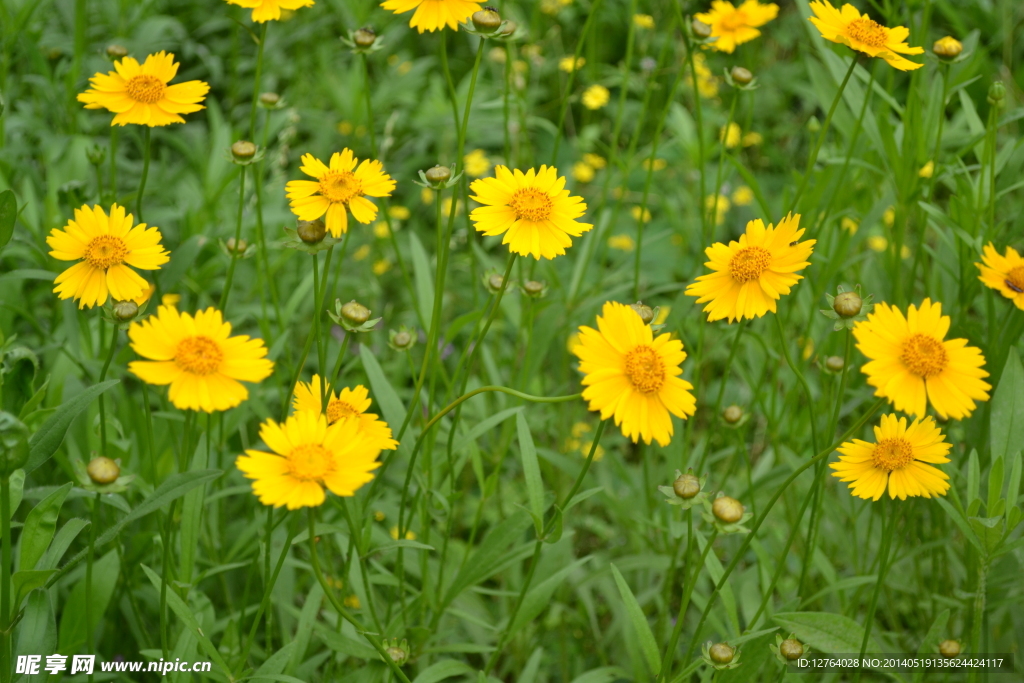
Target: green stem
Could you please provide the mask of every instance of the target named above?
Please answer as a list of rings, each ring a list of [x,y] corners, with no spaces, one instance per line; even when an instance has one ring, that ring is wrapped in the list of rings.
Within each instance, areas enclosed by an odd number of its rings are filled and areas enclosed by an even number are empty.
[[[692,573],[687,569],[688,576],[685,584],[683,597],[679,609],[674,627],[663,657],[659,680],[666,681],[671,668],[685,620],[685,617],[695,585],[698,579],[700,572],[717,537],[718,531],[716,526],[707,542],[700,557],[693,567]],[[688,539],[688,551],[691,544]]]
[[[344,335],[332,373],[328,383],[326,378],[322,378],[322,382],[331,388],[336,387],[345,357],[349,347],[351,338],[355,333],[346,330]],[[329,396],[329,389],[325,387],[324,392],[324,399],[323,410],[326,411],[327,405],[326,397]]]
[[[99,383],[105,381],[106,376],[116,351],[119,329],[116,323],[112,325],[113,329],[110,345],[106,358],[99,377]],[[98,402],[100,421],[101,450],[100,455],[107,457],[107,440],[105,410],[105,392],[100,394]]]
[[[817,416],[814,409],[813,398],[810,387],[803,373],[795,363],[790,354],[787,340],[780,316],[776,313],[773,317],[775,318],[780,338],[780,342],[779,347],[787,364],[796,376],[803,390],[808,411],[808,415],[810,422],[812,441],[812,448],[815,452],[819,446],[819,439],[817,429]]]
[[[272,591],[292,544],[295,535],[289,528],[285,542],[280,555],[271,574],[270,565],[271,537],[274,526],[272,522],[274,508],[267,506],[267,513],[265,563],[265,587],[264,594],[244,646],[236,675],[236,680],[240,677],[248,658],[248,654],[262,616],[266,613],[266,641],[263,646],[268,650],[272,649],[271,624],[273,612],[270,608]]]
[[[13,670],[12,662],[11,603],[11,570],[12,554],[11,531],[11,500],[9,474],[4,473],[0,478],[0,527],[2,550],[0,557],[0,602],[0,670],[0,682],[5,683],[10,683]]]
[[[264,22],[262,26],[262,31],[258,43],[258,47],[252,103],[250,112],[249,131],[249,139],[255,142],[255,131],[258,101],[260,96],[264,47],[266,40],[267,33],[270,22]]]
[[[595,0],[584,25],[575,49],[573,67],[568,76],[567,84],[560,97],[560,106],[551,161],[550,165],[556,167],[565,119],[569,104],[570,94],[574,85],[578,62],[585,42],[600,10],[602,0]]]
[[[246,165],[240,166],[239,193],[239,197],[234,238],[234,248],[228,250],[230,254],[231,259],[226,277],[225,283],[218,306],[222,313],[224,312],[230,293],[237,261],[239,260],[240,256],[238,252],[241,241],[241,234],[244,210],[245,192],[245,183]]]
[[[85,589],[86,595],[91,596],[94,558],[94,547],[97,527],[99,520],[100,493],[98,491],[93,498],[89,529],[89,542],[86,563]],[[94,638],[95,626],[93,619],[92,600],[86,600],[85,620],[86,624],[86,652],[94,652]]]
[[[704,209],[704,205],[706,189],[705,153],[702,111],[702,99],[699,89],[699,81],[695,66],[694,55],[694,50],[687,32],[682,31],[687,53],[687,59],[691,74],[694,98],[694,110],[698,148],[699,187],[700,197],[698,203],[703,236],[708,234],[707,213]],[[681,2],[677,2],[672,4],[676,10],[677,20],[682,26]]]
[[[721,189],[723,173],[730,129],[735,117],[735,111],[739,97],[739,90],[735,91],[730,108],[726,125],[721,135],[719,164],[716,170],[716,179],[714,192],[711,203],[710,218],[706,223],[702,221],[702,225],[708,226],[709,230],[713,230],[717,224],[718,216],[718,200]],[[704,243],[710,242],[711,234],[704,234]],[[708,198],[702,198],[701,202],[706,202]],[[700,208],[705,209],[703,203]]]
[[[889,498],[882,507],[882,514],[886,516],[886,522],[883,529],[882,544],[879,553],[879,567],[866,618],[863,636],[859,654],[860,659],[864,659],[873,625],[877,602],[883,586],[889,565],[891,547],[898,516],[898,510],[894,508],[894,499]],[[858,669],[854,681],[859,681],[863,669]]]
[[[145,126],[143,133],[144,140],[143,145],[143,166],[136,199],[136,217],[138,223],[144,223],[143,214],[143,198],[150,164],[151,146],[151,127]],[[115,194],[116,197],[116,185],[113,185]]]

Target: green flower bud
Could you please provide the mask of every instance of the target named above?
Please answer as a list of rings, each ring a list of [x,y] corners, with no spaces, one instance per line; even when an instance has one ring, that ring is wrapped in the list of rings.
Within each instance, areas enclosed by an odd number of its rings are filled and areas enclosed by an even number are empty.
[[[804,646],[800,641],[793,638],[790,638],[783,641],[779,647],[779,651],[786,659],[791,661],[798,659],[804,655]]]
[[[733,660],[735,653],[735,649],[724,643],[718,643],[713,645],[712,645],[709,651],[711,660],[717,664],[729,664]]]
[[[672,486],[673,490],[678,497],[687,500],[694,498],[701,491],[701,486],[699,478],[692,474],[682,474],[674,481]]]
[[[437,188],[441,186],[451,178],[451,170],[447,167],[438,165],[426,171],[425,176],[428,182],[435,188]]]
[[[731,71],[730,75],[733,81],[741,85],[749,85],[753,80],[753,76],[752,72],[745,68],[738,66],[734,66]]]
[[[691,26],[693,34],[698,38],[704,40],[711,37],[712,31],[712,27],[698,19],[693,19]]]
[[[299,221],[296,231],[301,240],[305,243],[310,244],[316,244],[324,240],[326,233],[326,226],[322,219],[317,219],[312,221]]]
[[[654,319],[654,312],[652,308],[639,301],[636,303],[629,306],[638,314],[645,325],[649,325]]]
[[[839,356],[831,356],[826,359],[825,364],[826,369],[830,372],[837,373],[842,372],[845,366],[845,362],[843,358]]]
[[[487,6],[472,15],[471,20],[476,30],[482,34],[493,34],[501,25],[502,20],[500,15],[495,8]]]
[[[737,500],[727,496],[722,496],[714,500],[712,507],[712,511],[716,519],[727,524],[733,524],[738,522],[742,519],[744,512],[744,506]]]
[[[833,310],[840,316],[844,318],[852,318],[858,315],[861,311],[863,302],[861,296],[855,291],[847,291],[837,295],[833,303]]]
[[[251,142],[245,141],[236,141],[231,147],[232,156],[239,161],[249,161],[256,153],[257,149],[256,145]]]
[[[276,107],[280,102],[280,95],[273,92],[265,92],[260,94],[259,99],[260,104],[268,108]]]
[[[371,312],[369,309],[354,300],[353,300],[341,306],[341,315],[348,323],[358,326],[364,324],[369,320]]]
[[[1001,106],[1006,96],[1006,89],[1004,84],[1000,81],[994,81],[990,87],[988,93],[988,103],[997,107]]]
[[[111,44],[106,49],[107,57],[113,60],[120,60],[128,55],[128,50],[123,46],[116,44]]]
[[[369,48],[375,43],[377,36],[373,28],[369,26],[366,26],[355,31],[352,35],[353,42],[360,48]]]
[[[89,477],[92,482],[99,485],[105,485],[110,484],[116,481],[120,475],[120,467],[116,461],[104,456],[99,456],[92,459],[87,466],[86,470]]]
[[[961,651],[961,646],[960,641],[948,639],[941,642],[939,646],[939,650],[941,655],[946,658],[953,658],[958,656]]]
[[[112,306],[113,317],[120,322],[128,322],[134,319],[137,315],[140,307],[134,301],[128,300],[123,301],[115,301]]]
[[[743,410],[740,406],[734,405],[729,405],[723,412],[723,419],[729,424],[736,424],[743,418],[744,414]]]

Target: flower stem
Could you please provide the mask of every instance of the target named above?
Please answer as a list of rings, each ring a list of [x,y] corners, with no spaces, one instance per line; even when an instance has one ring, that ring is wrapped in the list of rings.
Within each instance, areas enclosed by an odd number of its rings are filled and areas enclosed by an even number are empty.
[[[252,103],[250,112],[249,129],[249,140],[255,142],[255,131],[256,125],[257,107],[260,95],[264,47],[266,40],[267,33],[270,22],[263,22],[261,35],[258,41],[257,59],[256,64],[254,85]]]
[[[138,223],[143,223],[143,198],[149,170],[151,150],[151,127],[145,126],[143,133],[143,166],[136,198],[136,215]],[[112,179],[112,185],[116,197],[116,187]]]
[[[226,277],[225,283],[218,306],[222,313],[224,312],[229,296],[237,262],[240,257],[238,251],[240,245],[245,196],[245,182],[246,166],[239,166],[240,170],[239,189],[239,197],[233,248],[229,249],[231,259]]]
[[[584,44],[599,12],[603,0],[595,0],[577,42],[573,58],[573,67],[568,76],[567,84],[560,97],[560,105],[550,166],[557,166],[558,154],[560,146],[565,119],[569,104],[570,94],[573,88],[577,71],[577,67]]]
[[[898,510],[894,509],[895,505],[894,500],[889,498],[882,507],[882,513],[886,518],[883,530],[882,544],[879,553],[879,566],[878,573],[868,608],[859,657],[863,659],[868,646],[878,599],[881,592],[889,565],[892,541],[898,519]],[[860,680],[862,670],[858,669],[854,679],[855,683]]]
[[[92,595],[93,566],[94,562],[96,529],[99,519],[100,493],[96,492],[92,502],[89,530],[89,542],[86,560],[85,593],[88,597]],[[92,600],[86,600],[85,620],[86,626],[86,652],[95,652],[94,645],[95,626],[93,619]]]
[[[735,112],[739,96],[739,90],[735,90],[726,124],[721,137],[721,142],[719,162],[716,172],[716,179],[709,221],[702,221],[702,226],[708,229],[708,233],[704,234],[704,243],[709,242],[711,237],[710,231],[717,225],[718,215],[719,196],[721,191],[722,178],[730,130],[735,118]],[[706,202],[706,198],[702,197],[700,202]],[[701,210],[705,211],[705,206],[701,204]]]
[[[808,411],[808,415],[810,423],[812,442],[812,450],[817,451],[819,444],[819,439],[817,431],[817,415],[814,409],[813,398],[810,387],[803,373],[793,360],[790,354],[785,333],[780,316],[776,313],[773,317],[775,318],[780,338],[780,342],[779,347],[787,364],[796,376],[803,390]]]
[[[0,598],[0,682],[7,683],[11,681],[13,669],[11,661],[12,657],[11,608],[11,570],[12,554],[11,531],[11,500],[9,474],[5,473],[0,476],[0,528],[2,548],[0,552]]]
[[[701,569],[705,564],[706,559],[717,537],[718,529],[714,528],[698,561],[694,564],[692,573],[686,568],[687,577],[682,598],[674,627],[663,657],[659,680],[666,681],[668,677],[685,620],[685,616]],[[690,556],[692,531],[691,527],[687,545],[688,558]],[[692,526],[692,509],[687,511],[690,516],[690,523]]]
[[[113,330],[107,355],[99,377],[99,383],[105,381],[106,376],[116,351],[119,329],[116,323],[112,325]],[[101,450],[100,455],[107,456],[107,440],[105,410],[105,392],[100,394],[98,402],[100,425]]]

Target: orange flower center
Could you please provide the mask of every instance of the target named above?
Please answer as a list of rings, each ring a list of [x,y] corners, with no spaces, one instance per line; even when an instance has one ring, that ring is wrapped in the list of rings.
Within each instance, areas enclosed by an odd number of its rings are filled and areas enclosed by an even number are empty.
[[[648,345],[639,345],[627,354],[625,358],[625,374],[635,389],[641,393],[648,394],[656,392],[663,386],[666,376],[664,364],[657,352]]]
[[[178,344],[175,351],[174,362],[183,370],[192,374],[205,376],[217,372],[224,359],[224,355],[218,343],[209,337],[200,335],[183,338]]]
[[[343,418],[351,417],[361,414],[353,406],[348,403],[337,399],[329,401],[327,412],[328,423],[333,423]]]
[[[741,283],[757,280],[771,265],[772,261],[771,253],[766,249],[758,246],[750,246],[740,250],[732,257],[729,267],[732,278]]]
[[[516,191],[511,200],[509,205],[515,212],[519,220],[526,220],[534,222],[544,221],[550,218],[553,208],[553,204],[550,196],[535,188],[525,188]]]
[[[913,374],[926,378],[937,375],[943,371],[947,364],[948,360],[946,349],[941,341],[932,336],[919,333],[916,333],[908,338],[904,344],[900,358],[903,363]]]
[[[90,265],[96,268],[105,270],[113,266],[121,264],[128,254],[128,250],[122,238],[108,234],[102,234],[93,238],[86,247],[84,258]]]
[[[320,444],[305,444],[295,447],[288,455],[289,474],[293,477],[303,481],[320,481],[335,467],[335,461],[332,452]]]
[[[721,29],[729,31],[734,31],[748,25],[748,18],[746,13],[737,9],[736,11],[726,14],[721,18],[720,23]]]
[[[127,81],[126,86],[126,94],[133,100],[146,104],[154,104],[163,99],[166,88],[166,84],[155,76],[142,74],[134,76]]]
[[[1005,281],[1006,286],[1018,294],[1024,293],[1024,266],[1018,266],[1009,271],[1006,276]]]
[[[885,27],[865,16],[850,23],[847,28],[849,36],[858,41],[871,47],[878,48],[884,47],[888,39],[888,33]]]
[[[900,437],[892,437],[883,439],[877,443],[872,453],[873,462],[875,467],[889,472],[904,468],[914,461],[913,449],[909,441]]]
[[[341,172],[331,171],[319,180],[320,193],[332,203],[345,203],[362,194],[362,181],[351,172]]]

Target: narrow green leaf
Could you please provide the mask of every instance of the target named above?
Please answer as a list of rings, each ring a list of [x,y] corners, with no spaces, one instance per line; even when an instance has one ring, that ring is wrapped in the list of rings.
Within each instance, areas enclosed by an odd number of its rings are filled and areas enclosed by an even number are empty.
[[[98,396],[117,384],[120,380],[109,380],[89,387],[76,396],[60,406],[57,410],[30,438],[30,455],[24,470],[29,474],[49,459],[60,446],[73,419],[96,400]]]
[[[490,530],[471,557],[462,567],[447,592],[443,604],[448,605],[465,589],[489,577],[498,570],[505,561],[508,554],[507,550],[515,541],[519,540],[530,523],[529,515],[524,511],[517,511]]]
[[[93,567],[91,591],[87,592],[84,573],[62,606],[59,631],[60,652],[81,652],[86,642],[88,630],[93,629],[104,619],[104,614],[112,597],[119,573],[120,563],[116,550],[112,550],[95,561]],[[91,623],[86,623],[87,611],[91,614]],[[92,610],[86,609],[87,600]]]
[[[16,641],[14,650],[16,655],[24,655],[57,652],[57,627],[50,596],[47,591],[37,590],[30,594],[25,609],[23,618],[14,630]]]
[[[354,640],[346,635],[325,629],[317,630],[317,635],[330,649],[343,654],[371,661],[379,661],[380,657],[376,650],[371,646],[365,644]]]
[[[990,430],[991,458],[1009,457],[1024,444],[1024,366],[1015,348],[1011,347],[992,400]]]
[[[530,508],[538,536],[543,533],[544,501],[543,482],[538,462],[536,448],[527,422],[523,412],[516,414],[517,430],[524,476]]]
[[[486,418],[472,428],[465,434],[458,438],[453,447],[453,454],[459,452],[482,435],[513,415],[521,412],[525,409],[523,405],[507,409]]]
[[[415,232],[409,231],[410,250],[412,258],[418,306],[421,320],[427,321],[431,320],[432,315],[434,291],[433,280],[427,254]]]
[[[863,627],[855,621],[843,615],[823,612],[793,612],[776,614],[773,618],[785,631],[792,632],[800,640],[825,653],[859,653],[864,634]],[[878,644],[872,637],[868,643],[868,652],[878,652]]]
[[[541,614],[545,608],[550,606],[551,597],[567,576],[591,559],[592,555],[580,559],[563,568],[540,583],[531,588],[526,595],[513,623],[508,629],[506,637],[510,639],[522,628]]]
[[[359,344],[359,350],[361,359],[373,393],[373,397],[379,406],[384,418],[396,432],[406,419],[406,410],[401,400],[384,373],[379,363],[367,344]]]
[[[12,582],[14,587],[15,599],[13,604],[16,609],[20,606],[21,602],[32,590],[42,587],[55,570],[18,570],[12,577]]]
[[[56,524],[60,509],[73,484],[68,482],[42,500],[30,511],[26,519],[21,536],[19,559],[19,571],[29,571],[35,569],[37,563],[44,554],[49,546],[56,530]]]
[[[0,249],[7,245],[13,236],[13,232],[17,215],[17,201],[13,191],[8,189],[0,193]]]
[[[79,518],[72,518],[66,522],[62,528],[57,532],[45,555],[37,564],[38,568],[43,570],[55,568],[79,533],[89,525],[89,521]]]
[[[614,578],[625,606],[628,617],[639,639],[642,650],[652,673],[655,677],[659,674],[661,665],[658,647],[649,623],[640,605],[629,586],[613,562],[610,566]]]
[[[430,666],[419,674],[413,681],[413,683],[433,683],[457,676],[475,673],[475,669],[464,663],[454,660],[442,660]]]
[[[918,655],[934,654],[938,652],[938,646],[941,641],[945,639],[944,635],[947,629],[950,615],[950,611],[948,608],[940,612],[929,629],[925,636],[920,643],[918,651]]]
[[[205,483],[193,488],[185,494],[181,509],[180,532],[180,570],[178,580],[181,584],[187,585],[191,584],[196,553],[198,548],[205,494]],[[191,471],[200,471],[206,469],[207,463],[207,440],[211,435],[204,433],[197,441],[196,447],[191,459]]]
[[[935,500],[947,513],[954,523],[958,526],[969,542],[980,552],[984,552],[981,543],[969,525],[966,519],[962,516],[958,510],[943,497],[936,497]]]
[[[571,683],[611,683],[620,679],[626,679],[631,680],[633,677],[620,668],[615,666],[607,666],[590,670],[573,679]]]
[[[1015,509],[1015,505],[1020,495],[1020,489],[1022,474],[1022,456],[1024,456],[1024,452],[1018,451],[1011,459],[1012,463],[1006,498],[1007,504],[1005,513],[1008,525],[1007,531],[1012,533],[1015,524],[1010,521],[1011,514],[1011,510]]]

